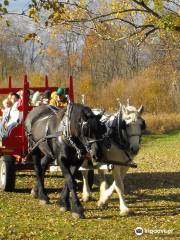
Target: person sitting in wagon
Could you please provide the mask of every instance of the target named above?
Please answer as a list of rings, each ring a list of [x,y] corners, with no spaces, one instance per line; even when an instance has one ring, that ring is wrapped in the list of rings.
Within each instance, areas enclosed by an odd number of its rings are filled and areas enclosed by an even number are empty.
[[[0,126],[0,138],[2,139],[8,137],[12,129],[18,125],[22,120],[23,115],[21,111],[18,110],[18,105],[20,97],[17,93],[13,93],[11,97],[12,107],[10,108],[8,113],[3,119]]]
[[[59,107],[59,105],[58,96],[56,91],[55,91],[51,93],[51,98],[49,104],[50,105],[55,107]]]
[[[3,108],[1,109],[2,113],[2,119],[5,119],[9,114],[9,112],[12,106],[12,102],[7,98],[3,100],[2,105],[3,103]]]
[[[58,88],[56,92],[58,97],[59,107],[66,107],[68,102],[66,97],[65,94],[65,89],[63,88]]]
[[[66,107],[67,105],[67,99],[65,97],[65,93],[64,88],[58,88],[57,91],[52,92],[51,97],[51,101],[50,99],[49,105],[54,106],[59,108],[60,107]]]

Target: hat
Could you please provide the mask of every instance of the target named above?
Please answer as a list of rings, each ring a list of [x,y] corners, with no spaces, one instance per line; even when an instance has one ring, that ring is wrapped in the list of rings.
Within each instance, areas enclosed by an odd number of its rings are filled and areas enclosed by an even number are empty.
[[[62,96],[60,95],[64,95],[64,88],[58,88],[56,92],[57,92],[57,95]]]

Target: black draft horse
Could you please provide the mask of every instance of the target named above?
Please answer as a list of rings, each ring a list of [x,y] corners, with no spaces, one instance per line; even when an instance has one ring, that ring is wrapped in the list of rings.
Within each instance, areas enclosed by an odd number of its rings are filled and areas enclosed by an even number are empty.
[[[44,174],[49,163],[56,159],[61,169],[65,179],[65,184],[60,197],[60,209],[63,211],[71,210],[73,217],[79,218],[80,217],[84,217],[84,210],[78,198],[76,191],[75,173],[82,164],[84,155],[88,152],[90,153],[92,159],[100,160],[102,156],[100,145],[100,143],[103,139],[103,134],[105,133],[106,129],[99,120],[101,116],[94,115],[90,108],[81,104],[70,103],[65,109],[56,110],[49,106],[42,106],[34,108],[27,116],[25,123],[25,128],[28,140],[30,150],[29,154],[34,162],[34,167],[36,174],[37,180],[35,189],[38,197],[42,203],[48,203],[49,199],[44,188]],[[70,204],[70,192],[72,199],[72,204]]]

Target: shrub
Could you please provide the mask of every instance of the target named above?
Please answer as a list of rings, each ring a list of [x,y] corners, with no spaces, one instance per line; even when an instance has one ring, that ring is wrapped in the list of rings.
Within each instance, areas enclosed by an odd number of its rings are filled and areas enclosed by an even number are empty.
[[[169,132],[173,130],[180,130],[180,114],[173,113],[169,114],[165,113],[160,113],[162,114],[146,114],[145,113],[144,118],[146,122],[147,127],[147,131],[153,133],[165,133]]]

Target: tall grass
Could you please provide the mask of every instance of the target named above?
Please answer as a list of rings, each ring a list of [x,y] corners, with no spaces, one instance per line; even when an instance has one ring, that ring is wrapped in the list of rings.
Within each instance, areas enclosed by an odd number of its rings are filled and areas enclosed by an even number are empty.
[[[86,74],[82,80],[81,78],[81,83],[76,86],[77,90],[77,95],[84,94],[86,95],[86,101],[88,105],[93,106],[100,107],[104,108],[108,110],[116,110],[118,106],[117,103],[117,98],[119,98],[122,103],[126,103],[128,97],[133,105],[140,106],[142,103],[145,107],[146,112],[150,113],[157,114],[165,112],[168,113],[177,112],[179,108],[180,102],[178,104],[177,99],[180,99],[180,91],[174,92],[172,91],[172,87],[175,80],[180,86],[180,81],[178,77],[178,73],[173,71],[171,66],[159,64],[160,65],[153,65],[144,70],[140,72],[131,79],[127,79],[117,78],[107,83],[101,83],[91,86],[93,83],[90,78],[92,77]]]
[[[173,130],[180,130],[180,114],[174,113],[166,114],[168,113],[163,113],[159,114],[146,114],[145,113],[144,118],[146,122],[147,127],[147,131],[153,133],[165,133],[169,132]]]

